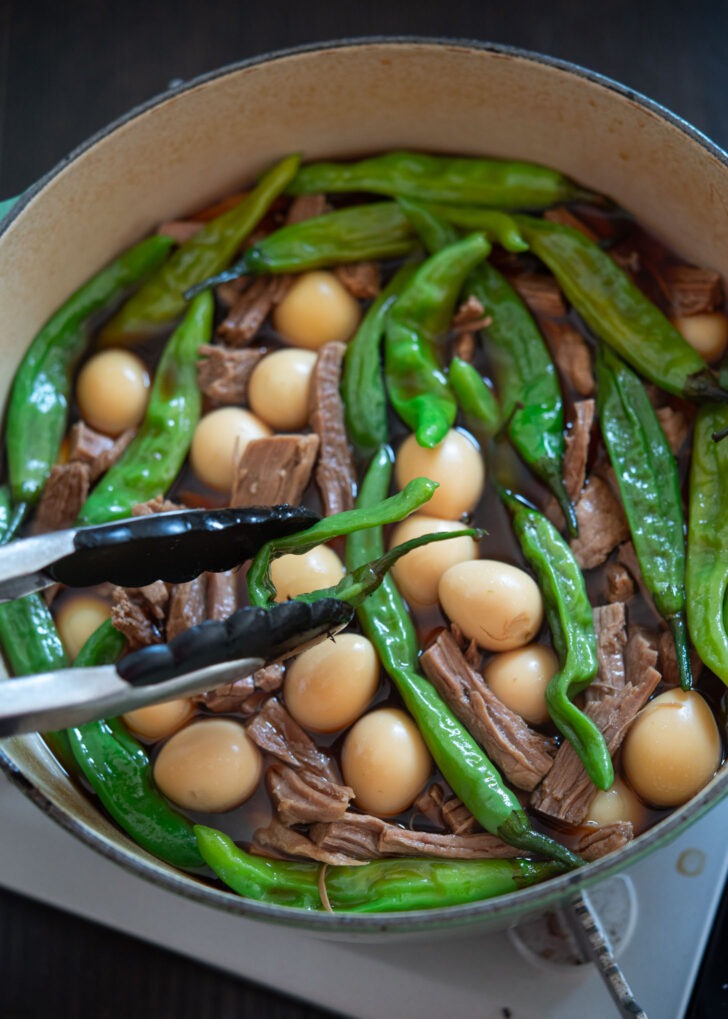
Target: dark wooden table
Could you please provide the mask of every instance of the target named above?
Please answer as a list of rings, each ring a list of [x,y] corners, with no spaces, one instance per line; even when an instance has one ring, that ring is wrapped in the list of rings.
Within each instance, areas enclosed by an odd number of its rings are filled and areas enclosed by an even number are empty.
[[[664,104],[723,146],[728,148],[728,2],[712,0],[607,0],[601,3],[545,0],[419,0],[411,4],[389,0],[255,3],[251,0],[131,0],[107,5],[94,0],[0,0],[0,199],[21,192],[78,143],[128,109],[164,90],[173,79],[185,79],[249,56],[302,43],[369,35],[415,35],[488,40],[542,52],[580,64],[612,77]],[[113,1019],[152,1015],[159,1019],[222,1019],[245,1016],[311,1019],[329,1014],[300,1004],[9,893],[0,893],[0,1008],[4,1019],[39,1017]],[[720,959],[726,957],[726,937],[714,947],[715,964],[692,1008],[693,1019],[719,1015]],[[0,828],[2,839],[13,836]]]

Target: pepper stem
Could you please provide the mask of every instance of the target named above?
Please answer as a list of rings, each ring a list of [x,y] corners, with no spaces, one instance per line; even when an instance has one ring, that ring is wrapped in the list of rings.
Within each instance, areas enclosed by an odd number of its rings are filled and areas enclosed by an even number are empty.
[[[691,689],[693,681],[685,613],[681,611],[668,618],[669,625],[674,641],[679,672],[681,689],[686,691]]]
[[[527,850],[556,861],[564,865],[570,870],[584,863],[583,859],[557,841],[542,833],[533,830],[524,822],[519,813],[513,813],[498,830],[498,835],[509,844],[521,849]]]
[[[245,256],[227,269],[194,285],[184,292],[184,299],[191,300],[203,291],[223,283],[232,281],[248,274],[249,268]]]
[[[689,376],[686,380],[683,393],[686,398],[700,402],[706,400],[728,403],[728,389],[723,388],[720,381],[710,369],[706,368]],[[719,437],[723,437],[723,433],[718,433]]]

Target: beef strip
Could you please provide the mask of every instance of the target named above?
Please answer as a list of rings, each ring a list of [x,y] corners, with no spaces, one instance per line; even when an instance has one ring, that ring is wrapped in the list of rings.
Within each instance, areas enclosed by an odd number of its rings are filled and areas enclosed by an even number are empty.
[[[690,433],[691,425],[684,412],[666,405],[656,410],[656,414],[667,439],[672,452],[676,457]]]
[[[520,273],[509,278],[510,283],[533,314],[550,318],[560,318],[566,315],[567,309],[562,293],[555,279],[548,274]]]
[[[451,355],[469,363],[473,363],[477,349],[477,341],[474,333],[467,331],[461,331],[455,334],[451,347]]]
[[[566,435],[566,444],[563,467],[564,483],[569,497],[574,503],[578,500],[585,483],[588,457],[595,415],[595,401],[591,399],[576,401],[574,407],[575,417]]]
[[[111,618],[114,627],[126,636],[131,650],[150,645],[164,642],[166,613],[169,596],[167,586],[161,581],[156,581],[152,584],[139,588],[125,588],[117,587],[113,588]]]
[[[591,569],[603,563],[617,545],[629,538],[629,526],[622,506],[607,482],[597,475],[592,474],[575,506],[580,535],[571,541],[571,548],[578,563],[584,569]]]
[[[210,572],[205,575],[207,589],[206,596],[206,618],[216,620],[226,619],[238,608],[237,587],[237,579],[234,571],[225,571],[217,573]]]
[[[481,830],[481,826],[462,801],[457,796],[451,796],[442,804],[442,814],[444,825],[451,833],[459,835],[468,834]]]
[[[634,836],[633,826],[631,822],[618,822],[610,824],[591,827],[579,838],[574,847],[574,851],[588,861],[596,860],[622,848],[630,842]]]
[[[319,438],[315,435],[290,435],[284,434],[250,441],[237,458],[234,467],[234,477],[231,496],[231,505],[237,507],[260,505],[299,504],[310,480],[319,446]]]
[[[453,317],[450,328],[451,332],[458,333],[468,333],[486,328],[493,320],[486,315],[482,303],[473,295],[469,295],[465,301],[461,302]]]
[[[354,795],[353,789],[332,782],[318,775],[303,771],[298,771],[280,762],[275,762],[266,770],[266,785],[279,820],[287,826],[298,824],[335,821],[344,815]]]
[[[660,272],[666,294],[671,305],[671,313],[677,316],[687,316],[704,313],[709,313],[722,309],[724,300],[723,284],[719,273],[708,269],[686,265],[672,265]]]
[[[585,701],[589,702],[620,691],[626,683],[624,652],[627,641],[625,605],[619,601],[602,606],[598,606],[593,609],[598,665],[597,675],[585,692]]]
[[[330,852],[314,844],[307,836],[293,828],[288,827],[274,818],[267,827],[258,829],[254,833],[251,848],[252,853],[269,857],[285,858],[290,857],[302,857],[335,866],[361,865],[366,861],[338,852]]]
[[[678,687],[681,681],[674,638],[669,630],[662,630],[657,638],[658,658],[658,665],[664,685],[670,687]],[[690,654],[691,668],[694,682],[696,683],[703,668],[701,658],[695,649],[691,647]]]
[[[286,225],[291,225],[312,218],[322,215],[331,209],[324,193],[315,193],[314,194],[300,195],[295,197],[289,207],[286,217]]]
[[[259,348],[232,349],[224,345],[214,345],[206,344],[199,347],[200,360],[197,371],[198,386],[203,394],[220,405],[241,405],[247,403],[248,389],[251,376],[255,367],[265,355],[266,351]]]
[[[348,812],[342,819],[313,825],[309,833],[312,842],[329,852],[343,853],[362,860],[393,856],[421,857],[457,859],[511,858],[526,855],[523,851],[508,845],[497,837],[483,832],[469,835],[442,834],[410,830],[373,816]]]
[[[134,429],[127,429],[116,438],[112,438],[94,430],[82,420],[72,426],[69,433],[69,461],[88,464],[90,471],[90,482],[94,481],[109,469],[121,456],[136,434]]]
[[[312,375],[309,402],[309,416],[311,427],[320,438],[320,451],[315,472],[316,481],[321,493],[325,516],[353,508],[356,488],[356,474],[344,424],[344,406],[339,390],[342,368],[346,347],[344,343],[332,342],[322,347],[317,358]]]
[[[88,464],[79,462],[54,465],[44,487],[36,512],[33,529],[35,533],[41,533],[68,528],[74,524],[89,492],[91,472]]]
[[[654,691],[661,678],[656,668],[657,652],[642,631],[636,630],[630,634],[625,651],[626,683],[622,690],[586,704],[585,712],[603,733],[612,758],[620,746],[631,723]],[[542,813],[572,825],[582,824],[592,798],[596,790],[570,743],[565,740],[559,749],[552,769],[531,797],[531,806]]]
[[[282,300],[291,284],[291,277],[287,275],[273,275],[257,277],[247,289],[241,293],[234,305],[230,308],[226,317],[217,328],[216,335],[229,345],[235,347],[245,346],[256,336],[263,323],[273,308]]]
[[[318,749],[310,738],[288,713],[279,700],[275,697],[271,697],[260,712],[247,727],[247,734],[259,748],[277,758],[294,769],[322,777],[336,784],[337,778],[333,763],[329,756]]]
[[[237,712],[250,717],[258,712],[271,693],[279,690],[282,685],[285,670],[281,664],[273,664],[259,669],[251,676],[244,677],[232,683],[226,684],[197,696],[195,700],[211,711],[228,713]]]
[[[591,396],[596,388],[590,349],[579,331],[569,322],[539,316],[538,323],[544,335],[560,374],[581,398]]]
[[[618,562],[612,562],[607,564],[605,571],[606,597],[608,602],[626,602],[635,595],[635,585],[630,573],[624,565]]]
[[[381,274],[378,262],[368,261],[345,264],[335,267],[334,274],[353,297],[359,300],[371,300],[377,297],[381,289]]]
[[[167,499],[162,495],[157,495],[152,499],[144,503],[135,504],[132,508],[132,516],[144,516],[156,513],[173,512],[183,509],[184,507]]]
[[[450,632],[444,629],[421,656],[420,663],[425,673],[443,698],[512,784],[524,790],[533,790],[552,767],[555,746],[552,740],[530,728],[524,720],[509,709],[498,699],[482,678],[468,663]]]
[[[157,229],[156,234],[173,238],[176,244],[181,245],[194,236],[203,228],[204,224],[201,222],[193,220],[172,220],[161,223]]]
[[[578,231],[596,244],[599,240],[598,235],[583,221],[566,208],[562,206],[558,206],[547,210],[543,213],[543,218],[552,222],[569,227]]]
[[[625,541],[619,547],[617,551],[617,563],[627,569],[639,588],[641,596],[650,608],[657,619],[662,619],[654,604],[652,597],[645,584],[634,546],[631,541]]]
[[[170,641],[184,631],[203,622],[207,617],[206,608],[207,604],[206,575],[202,574],[190,581],[171,585],[169,599],[169,606],[166,630],[166,640]]]

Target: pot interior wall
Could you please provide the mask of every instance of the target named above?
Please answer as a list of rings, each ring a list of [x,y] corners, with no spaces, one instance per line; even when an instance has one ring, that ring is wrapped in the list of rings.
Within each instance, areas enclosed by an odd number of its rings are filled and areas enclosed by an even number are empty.
[[[403,147],[531,159],[557,167],[584,184],[619,201],[685,257],[728,275],[728,168],[713,151],[680,125],[605,83],[522,55],[452,44],[383,42],[298,52],[212,76],[129,118],[77,153],[50,176],[0,238],[0,402],[4,401],[14,370],[37,329],[64,298],[110,258],[165,219],[182,214],[250,182],[261,169],[293,150],[309,158],[362,153]],[[145,857],[94,811],[70,784],[37,738],[9,741],[4,750],[11,762],[64,814],[77,816],[87,836],[97,833],[124,857]]]

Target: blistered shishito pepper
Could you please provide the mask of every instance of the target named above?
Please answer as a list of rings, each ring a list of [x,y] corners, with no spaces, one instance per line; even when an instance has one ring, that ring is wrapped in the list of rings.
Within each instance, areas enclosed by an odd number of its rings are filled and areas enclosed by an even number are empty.
[[[171,238],[152,237],[128,250],[77,290],[48,321],[32,342],[15,376],[9,398],[6,434],[9,480],[14,501],[18,504],[34,504],[38,499],[52,467],[56,463],[67,422],[73,372],[89,340],[88,327],[90,318],[159,266],[167,256],[172,244]]]
[[[103,477],[83,505],[77,521],[81,524],[101,523],[130,516],[133,506],[166,492],[178,473],[186,457],[201,410],[201,396],[197,383],[198,348],[209,341],[213,323],[214,301],[211,292],[203,292],[191,304],[185,317],[168,342],[157,367],[145,417],[134,439],[121,457]]]
[[[686,626],[685,559],[685,529],[677,464],[644,386],[634,372],[609,349],[601,347],[597,359],[597,404],[601,431],[618,484],[643,579],[658,610],[668,622],[674,638],[682,688],[690,689],[692,682],[689,645]]]
[[[581,232],[564,225],[532,217],[518,216],[517,221],[532,250],[551,270],[567,298],[593,333],[614,350],[642,375],[666,391],[691,400],[728,401],[728,390],[722,389],[718,378],[695,349],[682,336],[656,305],[651,302],[607,253]]]
[[[393,306],[387,319],[385,338],[385,380],[392,405],[397,413],[412,430],[420,446],[431,448],[441,442],[454,423],[457,412],[457,405],[440,363],[436,343],[446,334],[465,280],[476,265],[486,257],[490,250],[490,243],[480,234],[473,234],[442,249],[428,258],[417,270]]]
[[[392,152],[354,162],[320,162],[301,167],[288,189],[289,194],[349,192],[368,192],[440,202],[482,205],[497,208],[537,209],[583,197],[587,193],[557,171],[534,163],[481,158],[438,156],[408,151]]]
[[[275,199],[292,179],[300,162],[299,156],[291,155],[282,160],[261,177],[254,189],[236,206],[202,226],[200,230],[178,248],[169,260],[120,310],[101,330],[101,344],[136,344],[178,319],[186,310],[185,291],[221,270],[230,263],[247,237],[267,212]]]

